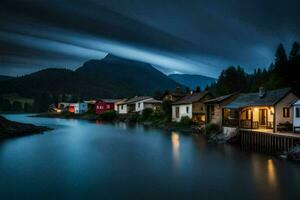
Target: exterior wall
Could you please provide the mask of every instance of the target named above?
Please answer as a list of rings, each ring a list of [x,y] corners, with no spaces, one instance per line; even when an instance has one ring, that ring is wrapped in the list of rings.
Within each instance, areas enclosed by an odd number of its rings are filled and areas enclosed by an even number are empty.
[[[127,104],[120,104],[118,105],[118,109],[117,109],[119,114],[127,114],[128,112],[127,108]]]
[[[112,110],[114,110],[115,105],[113,104],[115,103],[108,103],[103,101],[100,101],[96,102],[95,106],[95,110],[96,114],[100,114],[107,111]]]
[[[274,108],[272,107],[261,106],[259,107],[249,107],[242,109],[242,111],[240,117],[241,120],[245,120],[246,118],[246,112],[242,112],[247,110],[250,109],[251,109],[253,114],[253,120],[254,122],[258,122],[259,120],[259,109],[266,109],[267,111],[267,122],[272,122],[273,124],[274,119],[274,115],[272,113],[274,112]]]
[[[279,102],[275,105],[275,131],[277,131],[277,125],[280,123],[284,123],[288,122],[292,124],[293,122],[293,113],[294,113],[291,105],[289,105],[297,99],[297,97],[292,93],[290,93]],[[283,109],[284,107],[288,107],[290,112],[290,117],[283,117]]]
[[[148,101],[150,100],[148,99],[144,99],[146,100],[139,101],[135,103],[135,112],[142,112],[143,111],[145,107],[145,103],[143,102]]]
[[[294,104],[293,108],[294,112],[293,110],[293,126],[295,131],[300,132],[300,117],[297,118],[296,115],[296,110],[297,108],[300,109],[300,100],[299,100]],[[296,131],[295,129],[296,126]]]
[[[180,122],[178,121],[180,121],[182,117],[186,116],[192,119],[192,112],[193,112],[192,108],[192,104],[187,104],[185,105],[172,105],[172,121]],[[176,114],[176,107],[179,107],[179,116],[177,119]],[[189,112],[187,114],[186,109],[188,107]]]
[[[214,123],[219,125],[220,127],[222,124],[222,108],[220,104],[211,104],[214,105],[214,114],[211,114],[210,112],[210,123]]]
[[[87,103],[71,103],[69,106],[69,107],[74,108],[74,114],[78,114],[83,113],[88,111],[88,107]]]

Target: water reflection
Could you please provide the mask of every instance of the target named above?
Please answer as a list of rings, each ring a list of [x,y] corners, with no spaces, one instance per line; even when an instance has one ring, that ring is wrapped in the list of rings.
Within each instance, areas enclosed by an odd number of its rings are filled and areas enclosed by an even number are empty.
[[[276,188],[277,186],[277,182],[278,182],[277,178],[276,169],[274,163],[272,159],[269,159],[268,162],[267,166],[268,176],[268,181],[269,185],[273,188]]]
[[[172,144],[173,158],[175,167],[178,167],[180,163],[179,164],[180,160],[180,151],[179,153],[180,145],[180,137],[178,133],[176,132],[172,132],[171,136]]]
[[[263,161],[257,156],[252,156],[253,172],[253,177],[256,184],[255,184],[259,190],[263,191],[266,197],[267,196],[271,197],[271,199],[280,199],[280,190],[278,176],[278,172],[276,169],[276,164],[273,159],[270,159]]]

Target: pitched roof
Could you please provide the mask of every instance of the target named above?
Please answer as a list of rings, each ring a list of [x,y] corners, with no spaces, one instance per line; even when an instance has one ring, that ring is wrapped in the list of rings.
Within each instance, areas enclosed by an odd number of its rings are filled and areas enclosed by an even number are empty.
[[[139,101],[142,101],[148,99],[152,99],[152,97],[146,96],[140,96],[136,97],[129,99],[121,104],[131,104],[135,103]]]
[[[259,93],[247,93],[241,94],[233,101],[225,106],[223,107],[226,108],[230,108],[234,109],[251,106],[272,106],[274,105],[287,95],[292,90],[289,88],[285,88],[281,89],[274,90],[268,91],[266,91],[264,96],[262,97],[259,96]]]
[[[199,101],[209,93],[208,91],[203,91],[205,92],[195,92],[191,94],[190,93],[185,95],[185,96],[181,98],[177,101],[173,103],[173,105],[188,104],[189,104]]]
[[[232,96],[239,94],[237,93],[234,93],[230,94],[222,96],[217,97],[217,98],[207,100],[203,103],[209,104],[220,103],[223,101],[228,99],[229,98],[234,97]]]
[[[123,99],[100,99],[104,102],[109,103],[115,103],[125,100]]]
[[[151,99],[147,100],[143,103],[148,104],[155,104],[162,103],[162,101],[154,99]]]

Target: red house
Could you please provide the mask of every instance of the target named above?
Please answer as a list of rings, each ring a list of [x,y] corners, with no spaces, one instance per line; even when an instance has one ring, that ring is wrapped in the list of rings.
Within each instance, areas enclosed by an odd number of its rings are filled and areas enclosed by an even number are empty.
[[[97,102],[96,100],[95,106],[95,110],[96,114],[100,114],[102,113],[110,110],[114,110],[115,106],[115,105],[114,101],[104,100],[98,100]]]

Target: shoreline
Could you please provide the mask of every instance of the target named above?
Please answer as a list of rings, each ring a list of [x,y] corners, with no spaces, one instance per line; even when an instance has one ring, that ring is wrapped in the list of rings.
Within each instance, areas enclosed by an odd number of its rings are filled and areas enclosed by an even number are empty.
[[[184,133],[197,134],[202,134],[200,128],[195,126],[181,126],[177,123],[172,122],[160,121],[149,120],[137,121],[132,121],[128,115],[118,115],[115,119],[107,120],[102,119],[100,115],[90,114],[76,114],[78,115],[73,114],[69,114],[49,113],[39,113],[41,114],[30,115],[30,117],[38,117],[53,118],[68,119],[89,120],[89,121],[100,120],[104,122],[114,123],[115,122],[133,123],[138,124],[144,125],[144,126],[156,128],[167,131],[176,131]]]
[[[0,117],[0,139],[3,138],[8,138],[24,136],[29,135],[37,134],[42,133],[46,131],[50,131],[54,129],[44,126],[37,126],[32,124],[16,122],[15,121],[11,121],[1,116]]]

